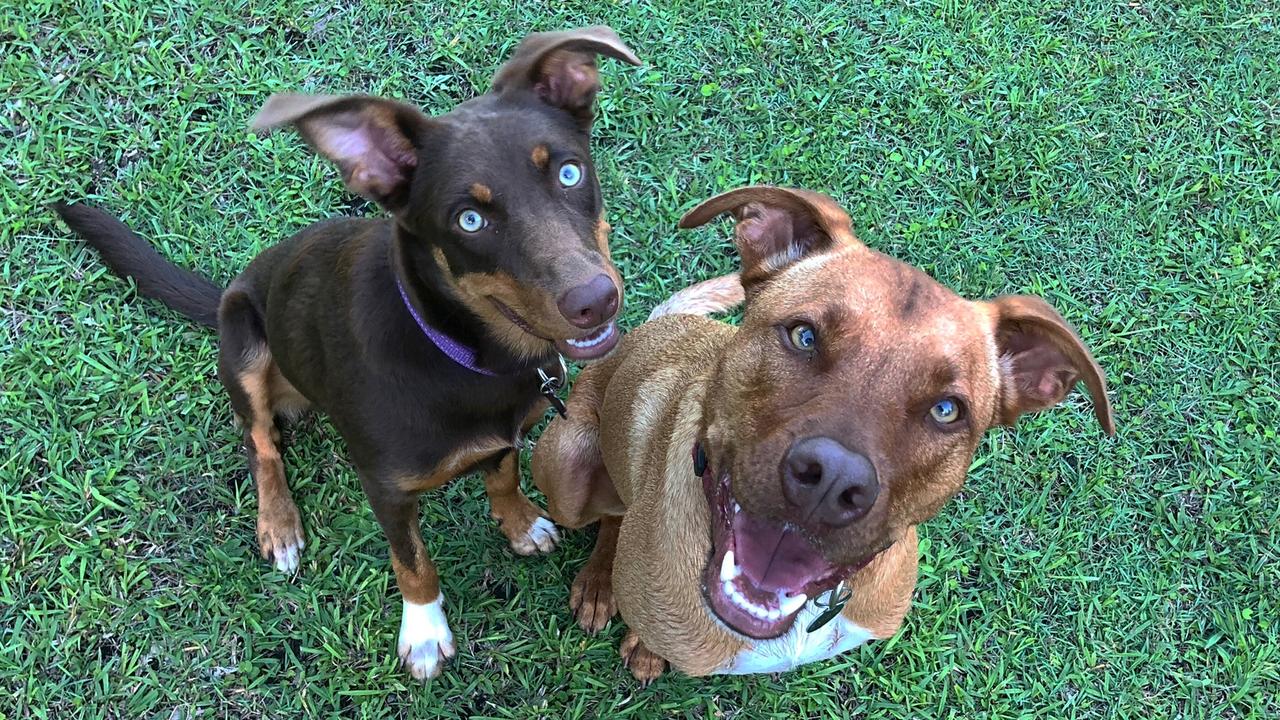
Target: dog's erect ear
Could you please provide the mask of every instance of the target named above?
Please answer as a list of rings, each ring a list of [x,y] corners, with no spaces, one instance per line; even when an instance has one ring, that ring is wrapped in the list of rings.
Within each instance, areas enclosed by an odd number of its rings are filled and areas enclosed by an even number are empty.
[[[756,283],[802,258],[834,249],[841,245],[859,243],[852,232],[850,218],[841,207],[828,196],[810,191],[763,186],[750,186],[729,191],[704,201],[683,216],[678,226],[683,229],[695,228],[726,212],[731,212],[736,219],[735,242],[741,256],[743,286],[749,290]]]
[[[990,301],[996,315],[995,334],[1001,380],[1000,424],[1012,425],[1020,415],[1049,408],[1059,403],[1080,379],[1085,383],[1093,400],[1096,418],[1107,434],[1114,435],[1114,424],[1104,374],[1073,328],[1046,301],[1034,296],[1006,296]]]
[[[418,161],[416,147],[421,134],[431,121],[416,108],[392,100],[363,96],[338,96],[291,94],[277,94],[270,97],[251,123],[252,130],[264,131],[291,124],[312,147],[339,167],[346,185],[351,191],[376,202],[392,212],[402,208],[407,200],[409,183]]]
[[[596,58],[597,54],[607,56],[635,65],[642,63],[608,26],[593,26],[579,29],[531,34],[521,42],[510,59],[497,71],[492,84],[493,92],[500,93],[517,89],[530,89],[545,102],[571,113],[584,129],[589,129],[593,118],[593,103],[600,86]]]

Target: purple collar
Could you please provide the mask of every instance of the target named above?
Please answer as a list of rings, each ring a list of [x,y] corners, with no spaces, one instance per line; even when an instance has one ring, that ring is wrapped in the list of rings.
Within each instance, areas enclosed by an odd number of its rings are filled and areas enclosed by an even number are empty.
[[[428,339],[442,352],[457,364],[472,371],[483,375],[497,377],[497,373],[479,366],[476,357],[476,350],[465,345],[453,338],[427,324],[413,305],[397,274],[395,278],[397,287],[406,308]]]

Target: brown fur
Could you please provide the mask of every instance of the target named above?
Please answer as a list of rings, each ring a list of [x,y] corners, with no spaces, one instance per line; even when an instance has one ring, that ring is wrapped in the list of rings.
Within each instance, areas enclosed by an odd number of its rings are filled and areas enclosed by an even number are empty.
[[[601,564],[613,555],[609,592],[630,629],[623,651],[634,671],[636,652],[650,653],[692,676],[717,672],[754,640],[727,630],[709,611],[700,586],[712,547],[708,500],[691,466],[690,451],[700,441],[712,466],[730,474],[734,498],[749,512],[798,524],[833,564],[872,560],[848,580],[855,594],[842,613],[877,638],[889,637],[902,625],[916,580],[916,525],[933,516],[962,485],[974,451],[987,428],[1057,403],[1081,377],[1092,392],[1099,421],[1109,433],[1113,426],[1102,373],[1072,329],[1041,300],[1023,297],[973,303],[958,296],[917,270],[860,244],[843,209],[821,194],[772,188],[749,188],[714,198],[688,213],[681,227],[695,226],[729,210],[737,216],[736,242],[743,260],[740,291],[728,277],[702,283],[659,306],[654,319],[632,332],[610,358],[580,373],[569,403],[569,417],[553,421],[536,448],[531,470],[555,520],[573,528],[622,513],[616,548],[598,551],[575,583],[574,597],[601,592]],[[843,529],[811,527],[790,515],[777,476],[780,459],[797,437],[829,436],[865,454],[876,467],[881,491],[867,514]],[[679,312],[720,310],[743,289],[748,306],[739,328]],[[930,409],[939,397],[961,398],[966,409],[963,422],[931,426]],[[814,327],[820,340],[811,355],[785,345],[785,330],[800,319]],[[637,677],[651,680],[656,662],[645,660]]]

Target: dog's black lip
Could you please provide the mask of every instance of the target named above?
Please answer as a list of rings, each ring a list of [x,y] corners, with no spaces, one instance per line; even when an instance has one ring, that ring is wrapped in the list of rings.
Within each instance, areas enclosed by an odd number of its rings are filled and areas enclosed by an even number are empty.
[[[490,296],[489,299],[495,306],[506,318],[523,331],[530,335],[554,344],[554,339],[545,337],[534,331],[529,323],[503,302],[494,297]]]
[[[527,321],[507,305],[495,297],[489,296],[488,298],[494,305],[506,318],[523,331],[530,335],[550,343],[558,345],[561,341],[553,338],[549,338],[535,331]],[[605,328],[615,324],[615,319],[612,318],[579,337],[587,337]]]

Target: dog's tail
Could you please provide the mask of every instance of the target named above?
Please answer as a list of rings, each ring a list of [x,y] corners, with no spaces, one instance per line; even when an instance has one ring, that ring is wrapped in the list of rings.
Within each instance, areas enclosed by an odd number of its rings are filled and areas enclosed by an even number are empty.
[[[744,301],[744,291],[739,274],[733,273],[701,282],[679,291],[653,309],[649,316],[649,320],[672,314],[687,314],[706,315],[730,309]]]
[[[134,233],[119,220],[99,209],[82,203],[71,205],[56,202],[52,207],[66,224],[99,252],[107,266],[117,275],[134,279],[141,294],[158,300],[173,309],[204,325],[216,328],[218,308],[222,290],[208,279],[172,264],[158,253],[152,245]]]

